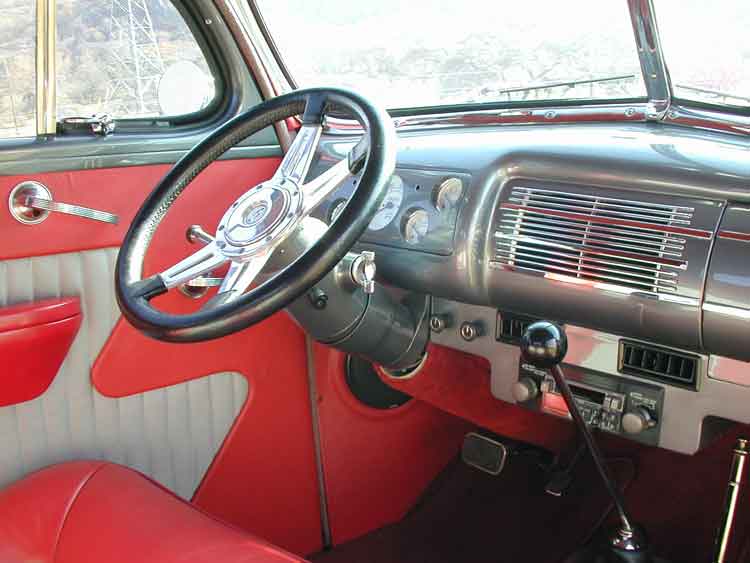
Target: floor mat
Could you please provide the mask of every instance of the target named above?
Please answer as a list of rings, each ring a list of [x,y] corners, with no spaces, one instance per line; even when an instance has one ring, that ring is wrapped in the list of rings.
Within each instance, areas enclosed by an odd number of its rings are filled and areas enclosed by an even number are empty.
[[[557,498],[544,493],[546,474],[533,457],[518,455],[511,459],[500,476],[491,476],[456,461],[437,478],[415,510],[402,521],[312,557],[316,563],[453,563],[461,562],[482,563],[556,563],[587,539],[611,509],[608,498],[588,459],[582,463],[573,484],[564,496]],[[634,469],[630,460],[612,460],[610,467],[621,486],[625,487],[634,478]]]

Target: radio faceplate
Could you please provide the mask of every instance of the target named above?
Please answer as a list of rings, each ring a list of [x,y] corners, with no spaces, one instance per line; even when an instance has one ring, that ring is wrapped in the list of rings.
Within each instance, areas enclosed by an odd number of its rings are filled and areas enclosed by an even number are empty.
[[[658,445],[663,404],[664,390],[658,386],[642,383],[619,377],[594,373],[576,367],[564,366],[563,369],[579,410],[587,425],[650,445]],[[571,417],[552,376],[547,372],[521,361],[519,365],[518,384],[526,389],[533,389],[526,400],[517,403],[524,408],[567,418]]]

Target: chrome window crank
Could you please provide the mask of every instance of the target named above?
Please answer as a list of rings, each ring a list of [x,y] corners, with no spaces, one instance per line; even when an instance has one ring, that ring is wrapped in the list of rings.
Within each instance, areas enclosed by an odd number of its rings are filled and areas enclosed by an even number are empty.
[[[119,219],[117,215],[108,212],[68,203],[53,201],[51,192],[47,187],[37,181],[25,181],[14,187],[9,196],[9,209],[14,218],[20,222],[28,225],[41,223],[48,217],[50,212],[58,212],[107,223],[112,224],[117,224]]]

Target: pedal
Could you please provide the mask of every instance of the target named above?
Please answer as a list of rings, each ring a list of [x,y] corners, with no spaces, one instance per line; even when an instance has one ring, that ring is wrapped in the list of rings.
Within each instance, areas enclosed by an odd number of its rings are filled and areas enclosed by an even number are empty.
[[[504,467],[510,452],[506,445],[490,437],[475,432],[471,432],[465,435],[461,452],[462,460],[468,465],[475,468],[492,475],[497,475],[501,473]]]

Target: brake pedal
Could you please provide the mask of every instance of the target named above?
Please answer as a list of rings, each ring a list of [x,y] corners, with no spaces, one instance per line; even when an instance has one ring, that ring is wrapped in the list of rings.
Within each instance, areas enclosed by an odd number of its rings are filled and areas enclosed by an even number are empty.
[[[510,452],[508,447],[504,444],[494,439],[475,432],[471,432],[465,435],[461,453],[462,460],[468,465],[475,468],[492,475],[499,475],[503,469]]]

